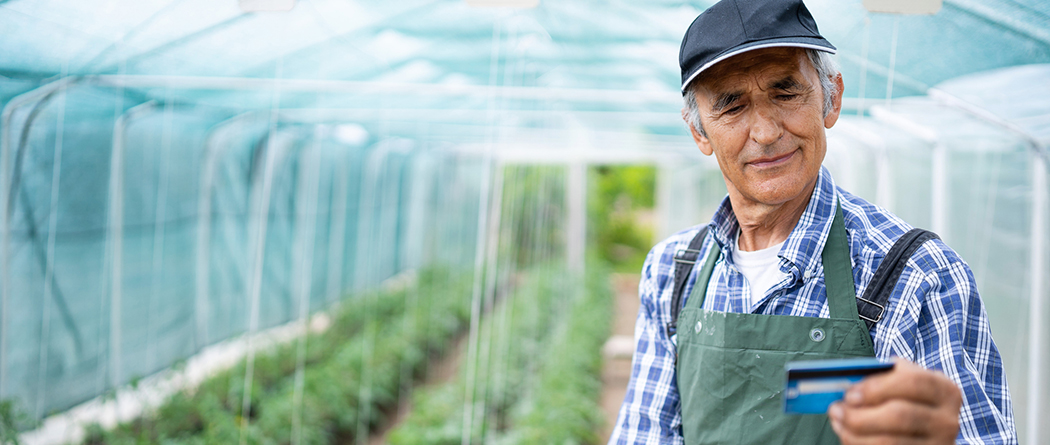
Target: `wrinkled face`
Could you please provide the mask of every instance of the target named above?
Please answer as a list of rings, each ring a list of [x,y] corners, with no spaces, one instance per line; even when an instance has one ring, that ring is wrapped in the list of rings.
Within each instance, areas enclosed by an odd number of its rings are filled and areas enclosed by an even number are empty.
[[[768,48],[744,53],[721,62],[703,73],[694,86],[700,118],[707,137],[694,133],[694,138],[703,152],[716,156],[731,194],[752,202],[776,206],[795,199],[807,199],[817,179],[826,150],[825,128],[829,128],[836,122],[841,102],[841,93],[835,96],[834,105],[825,118],[823,111],[823,96],[817,72],[803,51],[796,48]],[[841,92],[841,76],[835,79]]]

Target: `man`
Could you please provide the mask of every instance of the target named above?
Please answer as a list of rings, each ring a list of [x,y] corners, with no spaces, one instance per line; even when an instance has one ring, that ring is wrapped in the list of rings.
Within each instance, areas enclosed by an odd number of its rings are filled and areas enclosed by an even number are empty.
[[[884,310],[870,329],[858,315],[856,296],[862,295],[892,244],[912,227],[897,217],[835,186],[832,176],[821,165],[826,149],[825,129],[834,126],[841,110],[843,81],[829,57],[836,49],[818,33],[815,21],[800,0],[723,0],[698,16],[683,38],[680,59],[686,107],[682,113],[701,152],[718,160],[729,194],[710,222],[684,286],[676,328],[671,330],[675,259],[704,226],[687,229],[656,245],[646,259],[639,288],[641,304],[636,326],[636,346],[631,381],[610,443],[956,443],[1017,443],[1010,400],[1003,369],[971,271],[961,258],[938,238],[925,241],[903,262],[904,268]],[[892,371],[866,378],[823,415],[788,415],[780,411],[785,361],[863,356],[897,360]]]

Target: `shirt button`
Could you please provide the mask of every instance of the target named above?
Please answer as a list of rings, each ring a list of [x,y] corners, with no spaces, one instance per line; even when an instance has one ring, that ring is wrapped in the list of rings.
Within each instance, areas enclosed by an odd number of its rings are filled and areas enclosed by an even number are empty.
[[[702,322],[698,320],[694,328],[694,332],[696,333],[700,333],[702,329]]]
[[[813,274],[811,270],[806,270],[803,275],[803,279],[804,281],[808,281],[812,278]]]

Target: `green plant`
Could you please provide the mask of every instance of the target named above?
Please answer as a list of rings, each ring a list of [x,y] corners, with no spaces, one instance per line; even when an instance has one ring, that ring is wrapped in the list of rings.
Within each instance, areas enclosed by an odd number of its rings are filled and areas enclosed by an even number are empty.
[[[503,167],[502,219],[515,222],[505,226],[500,257],[510,259],[523,268],[534,266],[548,256],[549,252],[563,250],[565,235],[560,224],[552,224],[553,221],[563,221],[567,215],[565,185],[565,168],[560,166],[513,165]]]
[[[474,363],[463,360],[458,379],[448,384],[413,393],[412,408],[405,421],[387,437],[390,444],[446,444],[459,443],[463,435],[465,408],[470,410],[471,421],[470,436],[479,441],[502,437],[512,425],[512,412],[536,382],[535,375],[542,365],[552,339],[551,332],[573,295],[573,284],[562,266],[546,264],[533,267],[521,274],[520,285],[498,301],[479,327],[479,338],[488,339],[479,343]],[[466,401],[468,386],[473,382],[474,403]],[[474,379],[468,382],[468,373]]]
[[[248,444],[321,444],[353,442],[378,425],[397,404],[407,380],[420,378],[428,360],[446,351],[456,335],[464,330],[470,316],[469,281],[432,273],[421,275],[419,285],[407,290],[383,292],[356,297],[334,312],[332,327],[323,333],[308,335],[302,357],[295,342],[257,355],[250,396],[251,411],[242,413],[246,366],[243,362],[206,380],[195,390],[178,393],[151,414],[108,431],[90,426],[86,444],[193,444],[238,443],[243,436]],[[601,343],[607,334],[611,301],[607,287],[607,268],[592,262],[584,287],[560,265],[536,265],[510,281],[519,284],[494,302],[478,331],[489,338],[474,356],[474,404],[466,403],[465,365],[454,383],[412,393],[413,408],[405,422],[388,437],[390,444],[453,444],[461,441],[465,408],[474,413],[471,436],[478,440],[501,443],[592,443],[600,421],[596,406]],[[247,427],[242,429],[243,416],[248,416]]]
[[[597,433],[603,421],[598,403],[601,387],[600,375],[602,363],[601,348],[609,333],[613,299],[608,280],[607,265],[596,261],[589,264],[585,285],[579,291],[568,314],[554,339],[538,376],[537,386],[532,393],[533,400],[516,420],[515,431],[512,435],[520,443],[597,443]]]
[[[13,399],[0,400],[0,443],[5,444],[19,444],[19,432],[23,430],[31,428],[35,424],[32,420],[18,405],[17,401]]]
[[[591,170],[591,191],[588,202],[589,222],[589,239],[601,258],[610,263],[615,271],[636,272],[640,270],[646,254],[651,246],[653,237],[652,228],[644,216],[653,209],[656,172],[652,166],[598,166]]]
[[[398,400],[405,371],[416,378],[428,357],[445,349],[455,334],[463,329],[469,316],[469,280],[451,277],[447,271],[431,270],[422,272],[416,286],[404,289],[370,293],[352,298],[334,311],[332,326],[323,333],[306,335],[302,352],[297,341],[258,353],[255,358],[250,391],[250,411],[242,412],[246,366],[243,362],[208,379],[196,388],[176,394],[152,413],[108,431],[95,427],[89,428],[87,442],[95,444],[154,443],[186,444],[237,443],[243,436],[249,444],[316,444],[341,442],[377,425]]]

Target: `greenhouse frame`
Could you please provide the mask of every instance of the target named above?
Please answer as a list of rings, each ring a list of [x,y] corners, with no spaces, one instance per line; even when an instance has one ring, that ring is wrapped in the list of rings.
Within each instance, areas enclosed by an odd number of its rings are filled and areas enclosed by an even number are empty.
[[[408,0],[140,1],[0,0],[0,232],[0,443],[598,443],[612,428],[599,410],[604,345],[615,332],[610,271],[636,274],[647,247],[601,245],[607,233],[648,246],[687,227],[707,222],[727,192],[717,161],[698,151],[682,118],[678,51],[684,30],[713,0]],[[941,236],[972,268],[1005,369],[1021,444],[1050,441],[1050,367],[1050,4],[1043,0],[942,0],[936,14],[872,13],[869,0],[808,0],[822,34],[834,43],[845,84],[842,117],[829,131],[825,165],[841,187]],[[611,182],[627,188],[640,165],[646,173],[645,200],[601,196]],[[192,426],[159,425],[180,402],[197,415]],[[461,357],[441,386],[435,381],[447,356]],[[559,397],[572,389],[590,397],[578,406]],[[639,225],[617,232],[619,214]],[[345,407],[325,394],[346,395]],[[563,351],[543,359],[540,350]]]

